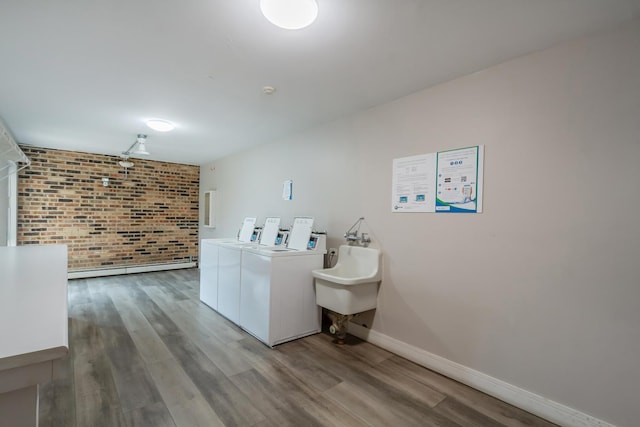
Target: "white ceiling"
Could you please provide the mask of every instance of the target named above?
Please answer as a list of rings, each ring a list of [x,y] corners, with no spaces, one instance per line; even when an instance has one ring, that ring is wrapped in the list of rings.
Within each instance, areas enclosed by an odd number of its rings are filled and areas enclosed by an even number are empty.
[[[259,0],[0,0],[0,114],[19,143],[59,149],[117,155],[129,147],[139,132],[147,133],[150,159],[202,165],[216,159],[403,96],[419,90],[576,37],[611,27],[640,16],[640,0],[318,0],[320,16],[312,26],[298,31],[281,30],[265,20],[259,9]],[[146,128],[143,120],[154,117],[169,119],[179,126],[174,132],[163,134]],[[270,96],[261,91],[266,84],[278,89]]]

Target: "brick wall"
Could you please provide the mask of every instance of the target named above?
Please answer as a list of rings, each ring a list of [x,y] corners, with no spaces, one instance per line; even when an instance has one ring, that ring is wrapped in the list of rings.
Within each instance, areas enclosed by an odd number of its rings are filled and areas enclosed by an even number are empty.
[[[68,244],[70,271],[126,266],[189,261],[190,257],[196,258],[198,251],[199,167],[195,166],[136,159],[130,159],[134,164],[126,177],[117,157],[22,146],[23,151],[32,160],[32,165],[20,173],[18,183],[18,244]],[[102,177],[110,178],[109,187],[103,187]]]

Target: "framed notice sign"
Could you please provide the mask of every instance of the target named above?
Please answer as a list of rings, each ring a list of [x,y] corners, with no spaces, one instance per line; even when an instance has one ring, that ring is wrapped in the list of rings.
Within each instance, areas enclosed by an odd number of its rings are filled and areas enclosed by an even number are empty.
[[[436,154],[426,154],[417,156],[394,159],[393,163],[392,204],[392,212],[435,212],[435,178]]]
[[[482,212],[482,187],[484,146],[476,146],[437,153],[437,190],[435,211],[439,213],[447,212],[477,213]]]
[[[393,161],[392,204],[392,212],[425,212],[448,213],[482,213],[482,192],[484,145],[464,148],[395,159]]]

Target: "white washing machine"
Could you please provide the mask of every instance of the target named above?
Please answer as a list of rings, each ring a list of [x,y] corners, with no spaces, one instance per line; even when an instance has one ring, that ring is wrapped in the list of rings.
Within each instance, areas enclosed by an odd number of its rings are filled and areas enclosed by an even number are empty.
[[[236,243],[221,243],[219,247],[218,262],[218,298],[216,310],[221,314],[236,324],[239,322],[240,297],[240,282],[242,255],[242,248],[251,244],[234,242]]]
[[[256,218],[247,217],[243,221],[243,223],[237,238],[201,239],[201,258],[199,263],[200,269],[200,300],[207,305],[217,311],[219,310],[220,296],[219,288],[220,280],[220,249],[223,245],[242,244],[250,244],[252,237],[255,233],[255,228]],[[228,297],[223,289],[222,295],[223,307],[228,307],[227,303]],[[225,266],[229,263],[227,253],[225,252],[222,260]],[[239,274],[239,265],[238,267],[238,276]]]
[[[224,242],[219,245],[218,266],[218,299],[217,311],[224,316],[233,322],[239,324],[240,319],[239,315],[240,311],[241,287],[241,267],[243,260],[243,249],[261,244],[270,245],[274,244],[279,228],[280,218],[274,217],[267,218],[259,236],[257,232],[253,233],[249,243],[245,242]]]
[[[295,218],[289,242],[305,242],[303,249],[283,248],[249,247],[243,248],[241,271],[240,302],[240,326],[266,344],[272,346],[301,337],[319,332],[321,328],[321,309],[316,304],[312,270],[322,268],[326,251],[325,235],[311,234],[311,226],[300,225],[300,221],[314,220],[306,218]]]
[[[223,242],[229,242],[234,240],[228,239],[201,239],[201,256],[199,264],[200,270],[200,300],[207,305],[215,310],[218,310],[218,274],[219,252],[219,245]]]

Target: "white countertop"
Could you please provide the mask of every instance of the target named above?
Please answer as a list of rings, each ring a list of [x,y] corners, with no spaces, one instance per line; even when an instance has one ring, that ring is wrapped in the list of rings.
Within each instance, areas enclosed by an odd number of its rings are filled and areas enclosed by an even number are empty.
[[[67,259],[67,247],[63,245],[29,245],[14,247],[0,247],[0,371],[51,360],[62,357],[68,352]]]

